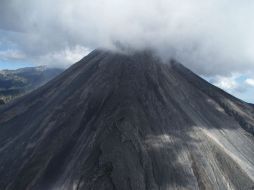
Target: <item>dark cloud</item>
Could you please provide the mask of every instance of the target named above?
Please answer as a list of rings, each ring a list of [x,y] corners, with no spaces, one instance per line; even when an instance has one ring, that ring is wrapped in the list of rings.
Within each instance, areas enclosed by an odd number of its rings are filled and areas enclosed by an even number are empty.
[[[0,28],[7,31],[5,34],[0,36],[11,43],[16,43],[19,50],[32,59],[55,63],[57,60],[50,61],[50,57],[59,57],[66,51],[86,50],[84,47],[91,49],[99,47],[104,47],[112,49],[116,49],[115,42],[118,42],[134,49],[153,48],[165,59],[174,57],[179,60],[200,74],[207,75],[225,75],[236,72],[244,72],[248,70],[254,70],[254,36],[253,38],[254,26],[253,19],[254,2],[250,0],[236,1],[238,0],[181,0],[177,1],[169,0],[94,0],[92,1],[84,0],[1,0],[0,5]],[[64,60],[59,59],[59,63]],[[80,55],[84,52],[80,51]]]

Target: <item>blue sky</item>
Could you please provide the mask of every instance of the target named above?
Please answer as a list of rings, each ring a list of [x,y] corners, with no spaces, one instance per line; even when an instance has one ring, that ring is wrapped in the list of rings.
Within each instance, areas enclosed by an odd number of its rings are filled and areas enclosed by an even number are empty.
[[[34,66],[35,65],[27,62],[17,61],[1,61],[0,59],[0,70],[7,69],[15,69],[19,68],[28,67]]]
[[[234,74],[228,77],[219,76],[207,77],[203,76],[204,79],[218,87],[240,99],[245,101],[249,103],[254,103],[254,80],[251,79],[248,75],[242,74]]]

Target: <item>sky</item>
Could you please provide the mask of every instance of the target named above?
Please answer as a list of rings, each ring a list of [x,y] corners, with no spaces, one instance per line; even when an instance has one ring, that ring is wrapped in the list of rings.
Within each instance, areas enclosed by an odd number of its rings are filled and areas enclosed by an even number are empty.
[[[138,50],[147,48],[154,49],[163,60],[174,58],[213,84],[248,102],[254,102],[254,16],[254,0],[248,0],[172,0],[88,0],[0,0],[0,69],[12,69],[25,66],[46,65],[66,68],[86,55],[92,50],[98,48],[107,48],[113,50],[117,50],[119,44]]]

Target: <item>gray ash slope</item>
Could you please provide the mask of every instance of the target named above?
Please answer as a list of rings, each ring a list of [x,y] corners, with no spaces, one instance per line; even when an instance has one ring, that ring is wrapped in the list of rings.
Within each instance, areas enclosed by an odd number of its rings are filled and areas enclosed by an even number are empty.
[[[68,190],[72,189],[87,190],[112,190],[116,189],[121,190],[208,189],[250,189],[254,187],[254,110],[253,106],[237,99],[206,82],[178,63],[163,64],[148,52],[141,52],[130,55],[124,55],[96,50],[56,78],[37,90],[0,108],[0,189],[16,190],[23,189],[47,190],[54,189]]]

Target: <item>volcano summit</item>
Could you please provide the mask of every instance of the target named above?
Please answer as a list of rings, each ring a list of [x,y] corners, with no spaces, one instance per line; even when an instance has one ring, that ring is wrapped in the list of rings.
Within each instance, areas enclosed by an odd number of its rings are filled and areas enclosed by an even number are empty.
[[[230,95],[205,81],[180,64],[174,61],[164,64],[149,51],[139,52],[128,55],[99,50],[95,50],[56,78],[37,90],[10,103],[0,107],[0,189],[18,190],[151,190],[214,189],[218,190],[227,189],[252,189],[254,185],[254,107]]]

